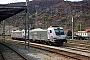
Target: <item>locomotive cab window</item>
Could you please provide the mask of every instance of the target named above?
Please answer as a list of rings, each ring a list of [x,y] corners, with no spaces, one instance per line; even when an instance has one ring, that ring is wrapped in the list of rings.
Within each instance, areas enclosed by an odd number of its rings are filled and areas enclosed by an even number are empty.
[[[59,28],[55,29],[54,28],[56,35],[64,35],[64,30]]]
[[[51,33],[52,33],[51,29],[50,32]]]

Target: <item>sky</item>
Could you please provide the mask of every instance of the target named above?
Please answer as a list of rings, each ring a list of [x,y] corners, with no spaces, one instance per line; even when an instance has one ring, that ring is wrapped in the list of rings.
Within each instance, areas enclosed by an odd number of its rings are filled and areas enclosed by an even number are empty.
[[[1,4],[5,4],[18,2],[26,2],[26,0],[1,0],[0,3]],[[69,1],[83,1],[81,0],[67,0]],[[28,0],[30,1],[32,0]],[[65,0],[65,1],[66,1],[66,0]]]

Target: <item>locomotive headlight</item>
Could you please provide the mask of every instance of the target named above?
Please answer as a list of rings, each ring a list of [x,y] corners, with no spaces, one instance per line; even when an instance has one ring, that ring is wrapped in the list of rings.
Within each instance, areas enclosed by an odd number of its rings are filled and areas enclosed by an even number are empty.
[[[56,40],[58,38],[53,38],[53,40]]]

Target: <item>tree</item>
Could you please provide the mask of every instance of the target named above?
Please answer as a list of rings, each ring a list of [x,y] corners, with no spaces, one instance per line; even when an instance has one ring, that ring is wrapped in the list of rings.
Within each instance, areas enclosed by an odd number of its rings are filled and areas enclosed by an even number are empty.
[[[80,24],[78,24],[76,28],[78,32],[79,30],[80,32]]]

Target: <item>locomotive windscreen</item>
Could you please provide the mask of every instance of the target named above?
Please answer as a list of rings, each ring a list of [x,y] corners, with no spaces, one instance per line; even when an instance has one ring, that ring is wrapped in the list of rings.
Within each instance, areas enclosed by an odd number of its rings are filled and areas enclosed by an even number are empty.
[[[59,28],[55,29],[53,30],[55,30],[55,34],[58,35],[65,35],[64,32],[64,30]]]

